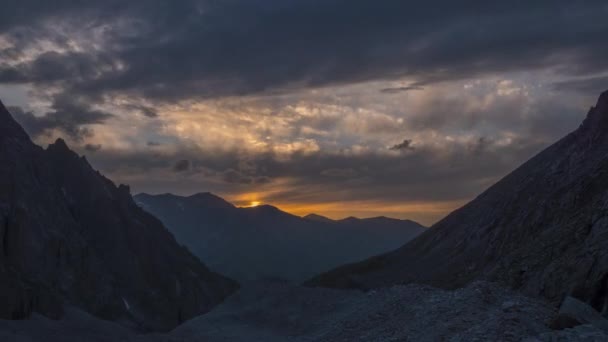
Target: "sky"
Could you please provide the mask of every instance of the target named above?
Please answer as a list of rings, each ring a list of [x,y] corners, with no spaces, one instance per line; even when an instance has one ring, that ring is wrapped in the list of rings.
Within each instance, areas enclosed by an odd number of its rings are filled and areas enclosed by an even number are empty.
[[[608,89],[608,1],[552,0],[497,2],[493,1],[313,0],[134,0],[130,1],[4,0],[0,17],[0,98],[33,138],[42,147],[61,136],[111,180],[131,185],[132,192],[189,194],[211,191],[243,207],[255,202],[268,203],[300,216],[313,212],[334,218],[384,216],[413,219],[430,225],[468,201],[554,141],[577,128],[601,91]]]

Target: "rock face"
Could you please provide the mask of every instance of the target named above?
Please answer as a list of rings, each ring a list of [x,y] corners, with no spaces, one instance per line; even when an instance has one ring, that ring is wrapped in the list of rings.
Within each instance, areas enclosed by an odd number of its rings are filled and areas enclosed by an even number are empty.
[[[101,318],[133,324],[145,329],[167,330],[194,316],[208,311],[236,289],[236,283],[210,271],[195,257],[177,243],[161,222],[140,208],[133,202],[127,186],[117,186],[90,167],[86,160],[70,150],[61,139],[44,150],[33,144],[25,132],[12,118],[7,110],[0,103],[0,294],[0,319],[19,319],[28,317],[34,311],[53,318],[61,317],[64,302],[78,307]]]
[[[450,214],[419,237],[397,250],[359,263],[346,266],[317,277],[309,283],[322,286],[371,288],[400,283],[424,283],[446,288],[460,287],[476,279],[484,278],[499,281],[528,294],[543,296],[558,304],[567,293],[589,304],[604,315],[608,314],[608,92],[604,92],[579,128],[533,158],[466,205]]]
[[[397,248],[424,231],[424,227],[412,221],[385,218],[359,219],[352,218],[336,221],[316,215],[301,218],[284,212],[274,207],[266,205],[253,208],[238,208],[218,197],[208,193],[201,193],[188,197],[182,197],[169,194],[159,195],[142,194],[135,196],[136,202],[162,220],[174,234],[177,240],[185,245],[213,269],[242,281],[265,279],[281,279],[293,281],[303,281],[319,273],[345,263],[356,261]]]

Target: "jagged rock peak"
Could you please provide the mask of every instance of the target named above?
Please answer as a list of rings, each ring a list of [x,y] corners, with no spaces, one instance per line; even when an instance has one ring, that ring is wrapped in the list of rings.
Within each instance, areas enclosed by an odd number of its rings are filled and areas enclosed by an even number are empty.
[[[121,184],[118,186],[118,190],[123,193],[129,194],[130,196],[130,186],[125,184]]]
[[[596,107],[599,108],[601,107],[604,112],[608,111],[608,90],[605,90],[600,96]]]
[[[54,143],[48,145],[47,151],[57,156],[69,156],[78,157],[78,154],[70,149],[67,144],[62,138],[58,138]]]
[[[591,108],[587,116],[583,122],[581,128],[586,131],[594,131],[599,132],[599,130],[605,130],[608,126],[608,90],[602,93],[599,98],[596,105]]]
[[[67,150],[69,150],[69,148],[66,143],[62,138],[58,138],[54,143],[48,147],[53,146],[53,148]]]
[[[8,111],[1,100],[0,98],[0,115],[5,115],[9,114]]]
[[[14,119],[11,114],[0,99],[0,138],[9,138],[16,137],[23,140],[29,140],[29,136],[27,134],[23,129]]]

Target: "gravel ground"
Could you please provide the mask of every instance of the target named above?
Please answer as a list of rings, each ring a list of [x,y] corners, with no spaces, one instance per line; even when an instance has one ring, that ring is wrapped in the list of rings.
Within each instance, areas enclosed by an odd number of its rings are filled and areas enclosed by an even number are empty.
[[[441,290],[426,286],[412,285],[400,286],[364,293],[363,292],[301,287],[280,283],[267,283],[248,284],[210,313],[187,322],[168,334],[140,335],[113,323],[100,321],[78,310],[70,310],[62,321],[52,321],[37,315],[28,321],[0,321],[0,340],[21,342],[88,341],[98,342],[115,341],[135,342],[152,341],[162,342],[215,341],[221,342],[258,341],[270,342],[279,341],[321,341],[325,342],[352,341],[450,341],[458,342],[491,341],[559,342],[564,341],[608,341],[608,336],[591,326],[582,326],[561,331],[552,331],[547,327],[555,315],[555,310],[545,302],[523,296],[486,282],[476,282],[465,288],[453,291]]]

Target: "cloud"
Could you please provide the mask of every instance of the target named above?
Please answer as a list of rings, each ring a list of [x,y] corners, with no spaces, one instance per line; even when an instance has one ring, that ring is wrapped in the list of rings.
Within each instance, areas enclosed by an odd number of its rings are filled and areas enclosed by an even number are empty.
[[[414,148],[412,145],[412,140],[410,139],[406,139],[401,142],[401,143],[394,145],[388,149],[395,151],[414,150]]]
[[[24,61],[15,65],[0,64],[0,82],[5,83],[36,83],[41,84],[59,81],[67,81],[76,82],[93,79],[101,74],[112,68],[111,61],[106,59],[102,54],[96,54],[77,52],[72,52],[60,53],[53,51],[49,51],[38,55],[35,59]]]
[[[556,82],[552,85],[554,89],[560,91],[571,91],[578,92],[584,94],[588,96],[595,96],[600,93],[608,89],[608,76],[596,76],[598,77],[593,77],[578,79],[573,79],[564,81]]]
[[[357,176],[358,172],[355,170],[351,168],[347,169],[332,169],[322,170],[321,175],[329,177],[340,178],[352,178]]]
[[[424,88],[419,86],[412,86],[395,87],[389,88],[384,88],[380,90],[381,93],[392,94],[411,91],[416,90],[424,90]]]
[[[114,116],[101,110],[96,110],[87,104],[69,96],[60,96],[55,98],[50,111],[41,116],[37,116],[18,107],[12,107],[11,110],[17,121],[21,123],[28,133],[34,138],[44,135],[50,134],[50,131],[57,129],[66,134],[74,140],[81,141],[85,138],[93,134],[92,130],[85,126],[95,124],[101,124]]]
[[[252,181],[252,179],[243,175],[239,172],[233,169],[228,169],[230,170],[226,170],[223,174],[223,180],[228,183],[233,183],[250,184]]]
[[[191,166],[191,162],[188,160],[179,160],[174,164],[173,169],[176,172],[184,172],[190,170]]]
[[[225,183],[234,184],[251,185],[256,184],[258,185],[263,184],[267,184],[271,182],[271,178],[264,176],[248,175],[240,171],[239,171],[233,169],[229,169],[221,172],[221,178]]]
[[[260,93],[288,92],[297,89],[405,77],[414,80],[415,86],[382,89],[386,93],[413,90],[428,84],[508,71],[552,68],[568,75],[607,71],[605,35],[608,25],[604,19],[608,11],[604,0],[580,2],[546,0],[510,5],[477,1],[464,5],[445,0],[414,4],[396,0],[377,2],[366,0],[335,0],[316,2],[297,0],[282,3],[238,0],[223,2],[192,0],[173,2],[139,0],[124,4],[115,1],[79,2],[60,1],[56,7],[33,1],[15,4],[13,9],[3,14],[5,33],[14,44],[39,44],[49,39],[62,50],[29,55],[20,64],[0,63],[0,82],[18,83],[27,82],[59,82],[66,91],[94,97],[104,94],[128,94],[156,101],[168,101]],[[91,24],[85,27],[88,36],[74,34],[82,23],[72,17],[87,19]],[[24,18],[23,13],[30,13],[32,18]],[[93,46],[84,50],[78,45]],[[21,20],[10,19],[11,14]]]
[[[89,152],[93,152],[93,153],[98,151],[101,150],[102,146],[101,144],[85,144],[84,149]]]

